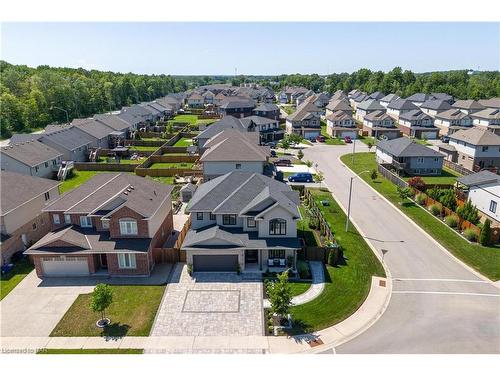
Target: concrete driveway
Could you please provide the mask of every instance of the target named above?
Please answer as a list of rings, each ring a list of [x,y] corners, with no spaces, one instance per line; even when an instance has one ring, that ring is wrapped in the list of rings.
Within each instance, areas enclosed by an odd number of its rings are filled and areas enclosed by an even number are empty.
[[[500,353],[500,291],[494,284],[480,277],[454,258],[423,233],[398,210],[384,200],[372,189],[359,179],[354,179],[351,212],[353,220],[361,230],[367,241],[381,254],[382,249],[387,250],[384,259],[393,280],[393,290],[388,309],[375,324],[356,338],[336,348],[336,353]],[[325,175],[325,182],[343,207],[347,207],[350,176],[355,175],[337,159],[340,155],[351,152],[352,148],[348,146],[326,146],[322,145],[304,150],[305,157],[319,164],[319,168]],[[357,141],[356,149],[360,152],[369,151],[365,145]]]
[[[216,273],[195,273],[194,280],[187,274],[186,265],[180,262],[176,267],[164,295],[153,326],[151,336],[263,336],[263,296],[262,281],[245,280],[236,274]]]
[[[61,285],[57,279],[43,281],[37,277],[35,271],[33,271],[28,275],[0,302],[1,330],[0,334],[5,337],[24,336],[44,337],[48,336],[75,300],[79,294],[85,293],[89,293],[94,289],[92,284],[81,286],[67,280],[65,285]]]

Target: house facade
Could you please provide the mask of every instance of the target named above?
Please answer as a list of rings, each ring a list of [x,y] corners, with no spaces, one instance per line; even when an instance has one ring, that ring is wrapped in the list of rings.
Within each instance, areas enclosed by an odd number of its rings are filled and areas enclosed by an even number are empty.
[[[308,139],[315,138],[321,134],[321,121],[322,109],[318,108],[314,104],[305,102],[297,108],[297,110],[286,118],[286,131],[288,135],[293,133],[301,135],[303,138]]]
[[[473,120],[473,125],[481,128],[489,130],[493,132],[498,135],[500,135],[500,109],[494,108],[487,108],[478,112],[474,112],[471,116]]]
[[[355,115],[356,120],[362,122],[365,116],[372,112],[380,110],[385,110],[385,109],[377,100],[373,99],[367,99],[357,105]]]
[[[297,221],[300,217],[298,206],[300,202],[298,193],[285,184],[260,174],[244,172],[232,172],[205,183],[196,190],[187,208],[191,216],[192,227],[187,233],[181,248],[186,254],[186,262],[192,266],[194,272],[236,272],[237,270],[255,272],[264,272],[268,270],[283,270],[289,267],[295,269],[297,250],[301,248],[297,235]]]
[[[405,99],[397,99],[392,101],[387,105],[387,113],[397,121],[399,118],[399,116],[403,114],[412,110],[416,110],[420,108],[418,107],[410,101]]]
[[[434,125],[440,129],[440,135],[451,135],[456,131],[466,129],[472,127],[473,123],[472,117],[464,113],[458,109],[452,108],[448,110],[437,114],[434,119]]]
[[[192,93],[187,99],[187,103],[188,107],[193,108],[203,108],[204,106],[205,100],[203,96],[195,92],[196,93]]]
[[[329,136],[342,138],[349,137],[352,139],[357,139],[357,129],[356,124],[351,114],[347,114],[346,112],[339,110],[340,111],[332,112],[330,115],[326,116],[327,125],[326,127],[326,131]]]
[[[155,181],[126,173],[100,173],[79,187],[65,194],[42,210],[48,214],[52,230],[24,252],[33,259],[38,277],[105,275],[112,276],[148,276],[154,265],[153,248],[161,246],[171,234],[173,227],[171,200],[172,187]]]
[[[423,111],[419,109],[406,112],[400,115],[398,123],[400,129],[402,133],[408,136],[417,138],[426,139],[438,139],[439,129],[434,126],[434,120],[428,115],[422,112]]]
[[[276,120],[279,120],[280,114],[280,110],[278,106],[274,104],[270,103],[262,103],[257,106],[257,107],[253,109],[253,114],[256,116],[263,117]]]
[[[253,111],[256,106],[255,102],[251,99],[247,97],[229,97],[219,106],[219,113],[224,116],[232,116],[237,118],[241,118],[253,115]]]
[[[400,131],[395,125],[394,121],[385,111],[380,110],[369,113],[371,114],[364,116],[363,123],[363,134],[369,136],[374,137],[378,139],[392,139],[397,138],[401,136]]]
[[[477,208],[484,215],[492,220],[496,224],[500,223],[500,176],[497,174],[486,170],[459,177],[457,180],[459,184],[465,186],[467,189],[467,197]]]

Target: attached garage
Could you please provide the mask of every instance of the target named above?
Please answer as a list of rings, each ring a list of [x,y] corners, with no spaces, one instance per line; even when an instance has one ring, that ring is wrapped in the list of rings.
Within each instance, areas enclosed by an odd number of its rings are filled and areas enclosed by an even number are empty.
[[[44,258],[41,260],[41,264],[43,271],[44,276],[52,277],[67,276],[85,276],[89,275],[88,261],[86,257],[72,257],[58,256],[56,257]]]
[[[234,255],[193,255],[193,272],[236,272],[238,264],[238,255]]]

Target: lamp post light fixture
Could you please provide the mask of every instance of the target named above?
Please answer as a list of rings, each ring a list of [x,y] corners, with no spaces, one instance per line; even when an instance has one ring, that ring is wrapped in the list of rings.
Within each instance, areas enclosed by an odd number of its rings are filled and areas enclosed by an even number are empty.
[[[69,126],[69,115],[67,110],[56,106],[52,106],[51,109],[57,109],[61,111],[65,112],[67,123]]]
[[[352,190],[353,180],[357,177],[361,176],[364,173],[372,172],[369,170],[365,170],[354,176],[350,177],[349,193],[348,204],[348,209],[345,226],[345,231],[347,232],[349,227],[349,223],[351,207],[351,202]]]

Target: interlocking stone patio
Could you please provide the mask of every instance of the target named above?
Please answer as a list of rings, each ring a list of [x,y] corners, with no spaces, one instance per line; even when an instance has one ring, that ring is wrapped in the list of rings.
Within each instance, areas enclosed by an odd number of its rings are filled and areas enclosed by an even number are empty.
[[[197,273],[193,279],[188,275],[185,264],[178,264],[167,287],[150,336],[252,336],[263,335],[263,326],[262,283],[258,281],[243,280],[241,276],[235,274],[215,273]]]

